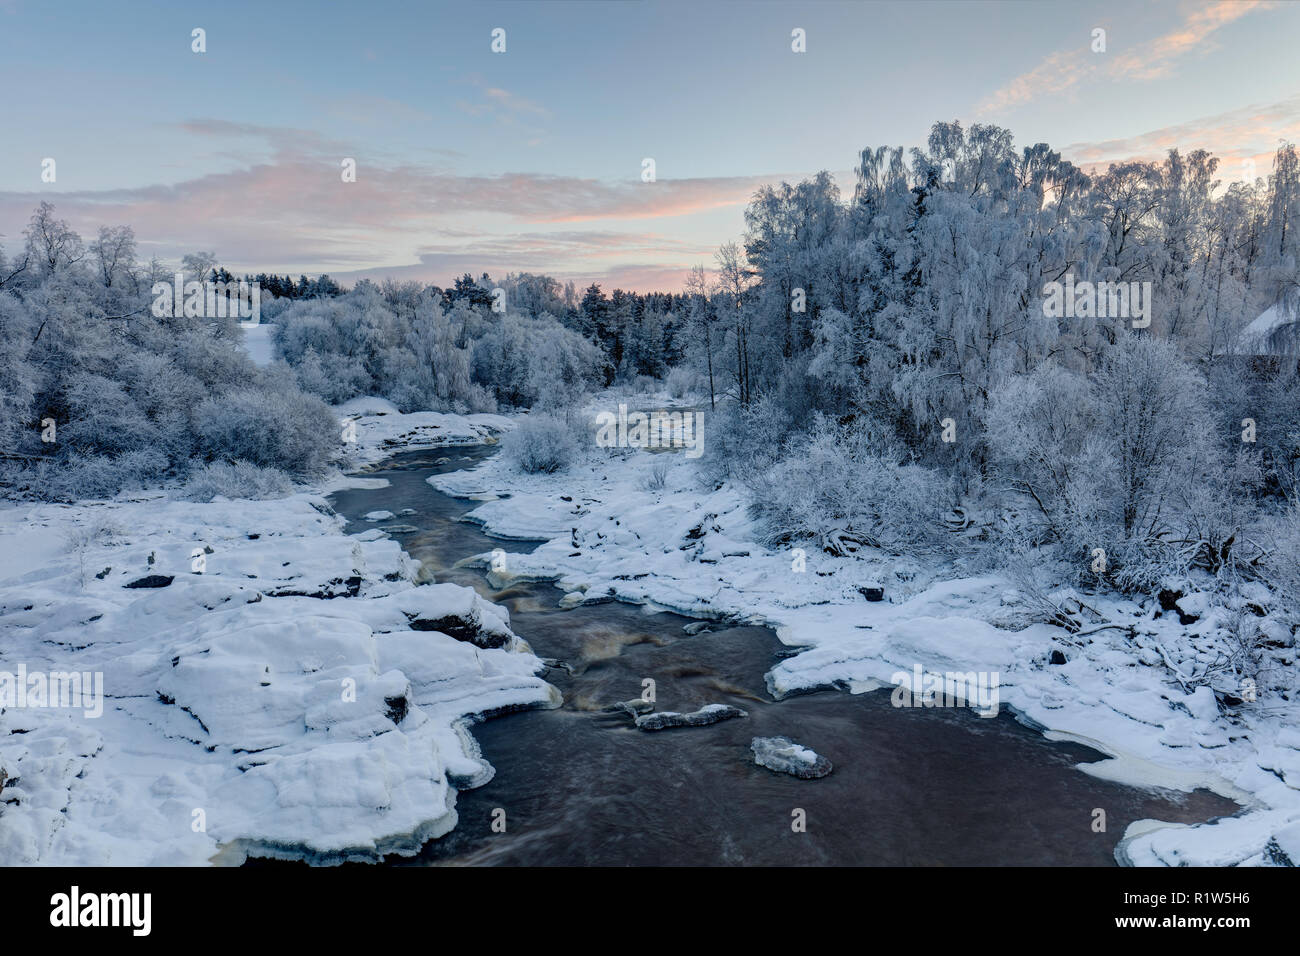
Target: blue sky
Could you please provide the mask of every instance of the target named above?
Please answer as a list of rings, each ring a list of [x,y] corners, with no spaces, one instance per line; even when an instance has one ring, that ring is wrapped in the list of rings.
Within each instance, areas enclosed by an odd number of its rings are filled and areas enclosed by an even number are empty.
[[[742,232],[744,202],[760,184],[832,170],[847,194],[856,153],[865,146],[921,144],[936,119],[1003,124],[1024,145],[1045,140],[1080,164],[1161,157],[1169,147],[1210,149],[1222,158],[1221,178],[1240,179],[1248,158],[1264,176],[1279,139],[1300,140],[1300,4],[1251,2],[1056,3],[1034,2],[641,2],[617,0],[451,3],[169,3],[0,0],[0,84],[6,92],[0,147],[0,242],[12,253],[33,206],[47,198],[85,235],[106,223],[134,225],[142,253],[173,261],[186,251],[211,250],[231,269],[404,277],[444,283],[460,272],[546,271],[566,279],[636,288],[679,288],[686,271]],[[799,26],[807,33],[807,53],[791,53],[789,32]],[[358,182],[342,183],[338,163],[355,157]],[[206,29],[207,53],[191,52],[193,28]],[[45,156],[57,160],[57,182],[40,181]],[[506,29],[506,53],[489,49],[494,27]],[[1089,49],[1095,27],[1107,30],[1105,54]],[[656,183],[639,179],[645,156],[656,160]]]

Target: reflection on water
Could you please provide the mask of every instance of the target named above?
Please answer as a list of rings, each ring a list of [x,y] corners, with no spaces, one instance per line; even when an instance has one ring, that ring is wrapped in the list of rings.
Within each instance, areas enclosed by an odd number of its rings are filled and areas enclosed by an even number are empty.
[[[399,455],[371,473],[391,480],[388,489],[340,491],[332,503],[362,531],[369,511],[415,509],[399,519],[422,530],[394,536],[426,566],[426,579],[461,583],[509,609],[512,626],[541,657],[565,661],[572,669],[551,668],[544,676],[564,693],[563,708],[504,716],[475,726],[474,735],[497,774],[486,786],[458,795],[459,826],[411,860],[393,858],[395,864],[623,865],[1114,865],[1113,850],[1128,823],[1141,818],[1196,823],[1236,811],[1236,804],[1206,791],[1185,794],[1147,791],[1096,780],[1073,767],[1102,757],[1082,745],[1051,743],[1005,714],[986,720],[966,709],[894,709],[887,691],[855,696],[829,691],[771,702],[763,676],[784,649],[766,627],[733,627],[687,637],[684,617],[612,603],[559,611],[560,591],[543,582],[494,591],[479,570],[452,567],[463,557],[493,550],[528,551],[533,545],[489,538],[475,525],[458,520],[474,503],[445,497],[424,481],[430,474],[467,467],[492,449],[472,447],[437,465],[437,452]],[[634,729],[628,717],[602,712],[607,705],[641,696],[645,679],[653,680],[659,710],[691,711],[710,703],[733,704],[749,716],[703,727],[647,733]],[[800,780],[759,768],[752,761],[751,737],[785,735],[831,759],[835,771],[821,780]],[[1106,810],[1107,833],[1092,832],[1094,807]],[[492,832],[493,810],[505,810],[506,833]],[[806,816],[806,832],[793,832],[795,810]]]

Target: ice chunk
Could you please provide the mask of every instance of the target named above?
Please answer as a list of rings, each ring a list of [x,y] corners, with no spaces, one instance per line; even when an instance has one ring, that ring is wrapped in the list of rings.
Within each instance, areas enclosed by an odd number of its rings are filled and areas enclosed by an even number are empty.
[[[682,713],[668,711],[645,715],[636,718],[636,725],[640,730],[655,731],[669,728],[708,725],[730,718],[747,716],[746,712],[733,706],[720,704],[710,704],[693,713]]]
[[[758,765],[777,772],[786,773],[802,779],[811,779],[827,776],[832,770],[832,764],[828,759],[784,736],[770,737],[754,737],[751,743],[754,759]]]

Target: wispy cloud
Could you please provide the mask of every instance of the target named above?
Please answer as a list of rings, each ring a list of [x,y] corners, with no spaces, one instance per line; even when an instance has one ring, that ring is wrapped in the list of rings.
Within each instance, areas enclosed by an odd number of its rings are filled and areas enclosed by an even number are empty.
[[[507,112],[516,114],[525,113],[545,117],[550,117],[550,111],[539,105],[503,89],[492,87],[487,87],[482,91],[488,100],[499,108]]]
[[[1256,104],[1127,137],[1088,143],[1075,143],[1062,148],[1061,154],[1087,170],[1104,169],[1108,164],[1129,161],[1160,161],[1172,149],[1177,148],[1184,152],[1200,148],[1206,149],[1220,159],[1220,175],[1226,181],[1245,178],[1251,162],[1259,177],[1266,175],[1270,169],[1274,152],[1282,141],[1300,142],[1300,94],[1272,104]]]
[[[444,284],[457,275],[487,271],[496,278],[511,272],[543,272],[563,281],[572,280],[584,285],[595,280],[608,290],[616,287],[636,291],[680,289],[692,265],[709,261],[713,248],[657,233],[602,231],[483,235],[452,243],[431,244],[418,250],[417,261],[334,273],[340,281],[351,283],[363,278],[377,279],[386,277]]]
[[[979,113],[986,115],[1016,107],[1042,97],[1065,94],[1085,83],[1102,77],[1114,80],[1146,81],[1170,75],[1178,61],[1190,54],[1211,49],[1210,39],[1217,30],[1251,13],[1276,6],[1275,0],[1219,0],[1214,3],[1189,9],[1175,28],[1125,52],[1099,54],[1091,52],[1089,36],[1075,48],[1053,52],[1033,69],[1017,77],[987,97],[978,107]]]
[[[479,75],[471,75],[464,81],[474,88],[474,98],[457,100],[456,108],[469,116],[490,118],[502,126],[528,137],[528,145],[535,145],[542,141],[547,131],[539,122],[551,120],[552,114],[547,108],[526,98],[499,87],[487,85]]]
[[[553,272],[599,269],[617,260],[627,268],[650,269],[707,260],[713,247],[644,228],[651,222],[744,206],[759,186],[783,177],[757,176],[618,181],[522,172],[488,176],[461,175],[428,165],[396,164],[368,156],[365,149],[304,130],[200,119],[179,124],[190,135],[248,145],[263,157],[231,172],[212,173],[174,184],[110,190],[0,192],[0,227],[17,235],[38,201],[49,198],[76,229],[90,235],[101,225],[128,224],[136,229],[142,253],[172,260],[197,248],[214,249],[228,268],[394,274],[393,263],[415,263],[425,276],[446,268]],[[356,182],[342,182],[340,156],[357,159]],[[574,230],[581,223],[603,224],[598,229]]]

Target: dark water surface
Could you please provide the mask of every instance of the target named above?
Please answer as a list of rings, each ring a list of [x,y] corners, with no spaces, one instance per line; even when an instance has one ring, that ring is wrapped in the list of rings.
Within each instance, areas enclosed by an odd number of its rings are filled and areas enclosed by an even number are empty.
[[[559,590],[543,582],[494,591],[479,570],[452,568],[462,558],[492,550],[527,551],[535,545],[494,539],[459,518],[477,504],[440,495],[425,480],[429,475],[471,467],[493,449],[475,446],[401,454],[366,474],[391,481],[384,490],[346,490],[331,497],[334,508],[353,522],[350,533],[377,525],[359,520],[367,511],[416,509],[379,525],[408,525],[421,530],[393,535],[441,581],[459,582],[509,609],[512,628],[542,657],[568,662],[574,672],[551,668],[544,675],[565,696],[562,709],[511,714],[478,724],[472,732],[497,773],[487,785],[458,795],[459,825],[413,859],[392,858],[394,864],[619,865],[1115,865],[1113,852],[1128,823],[1143,817],[1191,824],[1234,812],[1236,804],[1210,792],[1150,791],[1099,781],[1074,767],[1103,757],[1085,745],[1050,743],[1006,714],[985,720],[965,708],[895,709],[886,690],[860,696],[828,691],[772,702],[763,675],[787,650],[766,627],[730,627],[692,637],[681,630],[690,619],[616,603],[558,610]],[[691,711],[711,702],[735,705],[750,715],[705,727],[645,732],[599,708],[641,695],[645,677],[655,681],[658,710]],[[787,736],[829,758],[835,771],[822,779],[801,780],[757,767],[749,750],[752,736]],[[1106,810],[1107,832],[1092,832],[1093,808]],[[493,810],[505,810],[506,833],[492,832]],[[791,830],[795,809],[805,811],[806,833]]]

